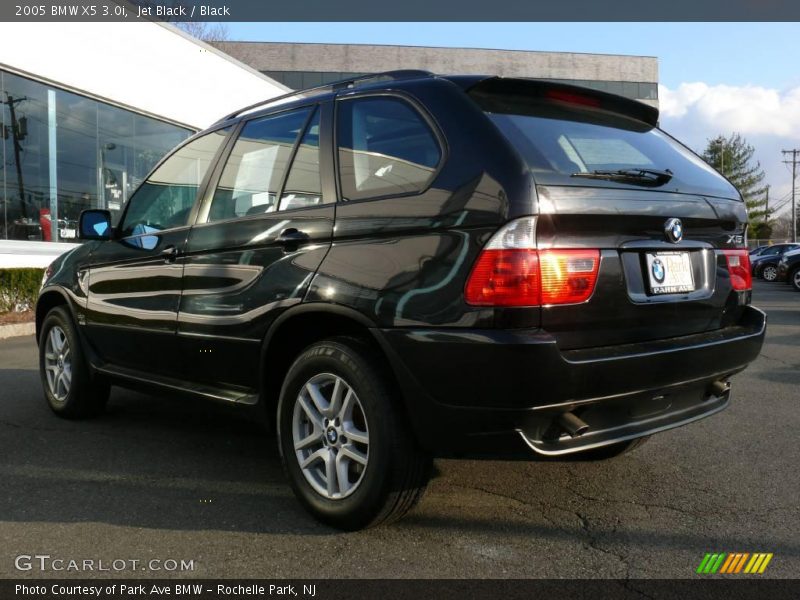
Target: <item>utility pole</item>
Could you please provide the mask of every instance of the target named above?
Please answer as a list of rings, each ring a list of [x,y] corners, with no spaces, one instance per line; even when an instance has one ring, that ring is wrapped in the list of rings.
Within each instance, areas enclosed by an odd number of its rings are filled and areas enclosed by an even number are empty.
[[[11,122],[11,130],[16,168],[18,188],[20,197],[21,215],[26,220],[28,216],[24,198],[24,186],[20,153],[22,148],[20,142],[21,137],[20,133],[19,123],[16,117],[15,104],[27,100],[25,97],[15,98],[6,93],[6,103],[9,107]]]
[[[794,149],[790,150],[783,150],[782,154],[787,155],[791,155],[791,161],[782,161],[786,164],[792,164],[792,176],[791,215],[791,227],[792,241],[794,244],[797,240],[797,223],[796,200],[796,175],[798,158],[798,154],[800,154],[800,149]]]

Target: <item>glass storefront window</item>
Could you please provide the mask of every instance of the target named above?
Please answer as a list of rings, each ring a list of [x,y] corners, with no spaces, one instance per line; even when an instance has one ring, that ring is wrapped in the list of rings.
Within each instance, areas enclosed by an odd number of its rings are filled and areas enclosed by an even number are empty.
[[[97,102],[87,98],[58,90],[55,94],[56,144],[55,178],[57,202],[50,209],[51,231],[49,236],[44,236],[45,241],[77,241],[77,224],[81,210],[98,207],[97,167],[98,161],[97,134]],[[56,217],[58,222],[58,231],[54,230]]]
[[[68,242],[77,241],[77,221],[81,211],[88,208],[108,208],[116,222],[128,198],[162,156],[192,134],[190,130],[0,70],[0,90],[3,169],[0,173],[0,239],[55,241]]]
[[[41,211],[49,209],[49,197],[50,189],[48,155],[48,115],[47,89],[31,81],[4,72],[2,80],[3,124],[3,190],[2,201],[3,215],[2,228],[5,239],[30,240],[44,240],[42,223],[48,221]]]

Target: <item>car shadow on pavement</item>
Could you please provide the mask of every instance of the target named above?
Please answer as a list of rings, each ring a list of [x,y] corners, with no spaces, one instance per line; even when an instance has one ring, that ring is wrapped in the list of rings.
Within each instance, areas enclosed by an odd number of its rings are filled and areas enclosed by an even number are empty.
[[[186,530],[217,529],[236,531],[325,535],[335,532],[309,518],[294,498],[281,469],[275,436],[268,431],[262,415],[207,401],[146,395],[114,388],[106,413],[92,420],[68,421],[52,415],[42,396],[36,370],[0,370],[0,381],[14,382],[10,389],[0,390],[0,474],[6,494],[0,494],[0,520],[68,523],[98,521],[127,526]]]

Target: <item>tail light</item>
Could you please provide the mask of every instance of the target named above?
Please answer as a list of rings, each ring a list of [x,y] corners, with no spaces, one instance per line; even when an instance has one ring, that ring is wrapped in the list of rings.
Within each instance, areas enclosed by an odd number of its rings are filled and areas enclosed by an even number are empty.
[[[595,287],[600,259],[599,250],[571,249],[537,250],[535,233],[536,217],[526,217],[509,223],[494,235],[479,256],[472,270],[465,289],[465,299],[468,304],[479,306],[532,306],[581,303],[589,299]]]
[[[746,249],[737,249],[735,250],[722,250],[726,260],[732,286],[734,290],[740,291],[751,290],[752,286],[752,275],[749,254]]]
[[[540,251],[540,264],[542,287],[542,304],[569,304],[585,302],[592,295],[595,285],[599,268],[600,256],[599,250],[568,249],[566,250],[546,250]]]

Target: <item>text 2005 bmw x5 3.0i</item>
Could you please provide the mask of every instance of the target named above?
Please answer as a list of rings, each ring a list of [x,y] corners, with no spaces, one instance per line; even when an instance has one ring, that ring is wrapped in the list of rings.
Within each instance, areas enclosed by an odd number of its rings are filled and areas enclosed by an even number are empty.
[[[746,211],[737,189],[691,152],[657,128],[658,110],[639,102],[587,89],[538,81],[404,71],[363,78],[300,92],[241,110],[187,141],[159,163],[118,215],[95,209],[81,214],[82,245],[55,261],[47,272],[36,310],[42,381],[49,406],[61,417],[81,417],[102,411],[112,385],[155,388],[244,405],[260,404],[274,421],[286,474],[299,500],[318,520],[352,530],[399,518],[421,498],[435,456],[556,457],[576,453],[592,458],[617,456],[654,434],[724,410],[730,399],[729,378],[757,358],[765,333],[765,314],[751,306],[751,271],[745,243]]]

